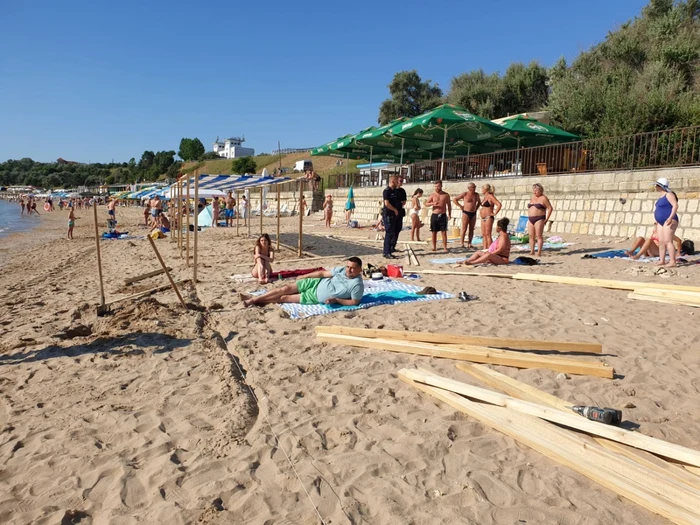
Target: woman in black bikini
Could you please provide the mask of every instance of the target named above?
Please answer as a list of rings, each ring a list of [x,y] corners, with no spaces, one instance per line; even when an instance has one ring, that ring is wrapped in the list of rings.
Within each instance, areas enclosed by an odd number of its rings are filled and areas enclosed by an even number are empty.
[[[481,223],[481,233],[483,241],[483,249],[488,249],[492,243],[492,231],[496,214],[499,212],[502,207],[501,203],[496,198],[494,194],[494,188],[489,184],[485,184],[482,188],[482,195],[480,211]]]
[[[542,185],[538,183],[533,185],[533,196],[528,205],[528,229],[530,249],[530,255],[542,256],[543,238],[544,227],[549,220],[553,210],[552,206],[548,198],[544,194],[544,190]],[[537,253],[535,253],[535,239],[537,239]]]

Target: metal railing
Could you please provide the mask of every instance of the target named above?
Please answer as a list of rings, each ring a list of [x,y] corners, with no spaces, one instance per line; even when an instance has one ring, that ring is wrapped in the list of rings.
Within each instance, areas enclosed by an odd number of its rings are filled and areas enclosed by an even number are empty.
[[[437,179],[450,180],[558,174],[571,174],[670,167],[693,166],[700,165],[700,125],[631,135],[589,139],[576,142],[457,157],[450,159],[421,162],[401,169],[409,183],[429,182]],[[386,183],[386,170],[381,172],[329,175],[327,183],[327,188],[341,188],[351,186],[373,186]]]

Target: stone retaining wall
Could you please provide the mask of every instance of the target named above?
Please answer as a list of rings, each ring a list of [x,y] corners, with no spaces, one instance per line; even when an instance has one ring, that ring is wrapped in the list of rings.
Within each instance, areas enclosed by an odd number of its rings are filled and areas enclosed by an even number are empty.
[[[700,167],[582,174],[479,179],[474,180],[478,188],[485,182],[495,185],[495,195],[503,203],[503,210],[498,215],[509,217],[513,225],[517,224],[520,215],[527,215],[527,204],[530,200],[532,184],[541,183],[554,208],[548,231],[552,233],[586,234],[599,236],[630,237],[638,235],[649,236],[654,225],[653,208],[658,195],[654,190],[654,181],[660,177],[666,177],[679,198],[680,225],[677,235],[682,238],[689,238],[700,244],[700,213],[699,209],[700,181]],[[356,209],[353,217],[365,225],[377,221],[383,187],[354,188]],[[347,189],[326,190],[333,195],[336,215],[342,213],[347,197]],[[454,196],[466,190],[469,180],[444,182],[444,190]],[[294,195],[290,192],[282,194],[282,203],[287,202],[291,210]],[[425,193],[424,198],[434,189],[431,183],[420,184]],[[419,185],[407,184],[403,186],[410,197]],[[457,225],[460,217],[453,211],[453,222]],[[276,206],[273,199],[268,205]]]

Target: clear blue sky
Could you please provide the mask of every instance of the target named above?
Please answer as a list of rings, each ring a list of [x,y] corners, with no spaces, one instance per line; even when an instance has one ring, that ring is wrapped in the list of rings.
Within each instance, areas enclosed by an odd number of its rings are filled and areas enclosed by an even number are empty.
[[[44,162],[62,158],[85,162],[127,161],[147,150],[177,150],[181,137],[199,137],[209,151],[216,136],[246,135],[246,144],[258,153],[271,151],[280,139],[282,147],[312,147],[376,123],[379,103],[388,96],[387,86],[395,72],[412,68],[447,91],[452,77],[477,68],[503,72],[510,62],[537,60],[549,67],[562,55],[569,60],[639,13],[646,0],[591,0],[577,3],[559,0],[511,1],[379,0],[346,2],[269,0],[202,2],[171,0],[0,0],[0,159],[31,157]]]

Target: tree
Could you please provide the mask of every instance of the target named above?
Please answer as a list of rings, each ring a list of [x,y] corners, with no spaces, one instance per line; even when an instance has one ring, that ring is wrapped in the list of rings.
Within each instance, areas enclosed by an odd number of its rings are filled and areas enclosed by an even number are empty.
[[[232,165],[232,169],[233,173],[238,174],[244,174],[248,173],[252,174],[256,173],[257,165],[253,157],[247,156],[234,159]]]
[[[416,70],[397,72],[388,86],[391,97],[382,102],[379,109],[378,123],[384,125],[399,117],[405,117],[410,118],[421,114],[441,104],[443,93],[437,84],[432,84],[430,80],[422,81]]]
[[[144,171],[149,170],[153,166],[155,155],[153,151],[145,151],[142,155],[141,159],[138,164],[138,169]]]
[[[181,138],[178,156],[185,161],[192,161],[197,160],[205,154],[205,148],[201,141],[197,138],[192,139],[188,138]]]

